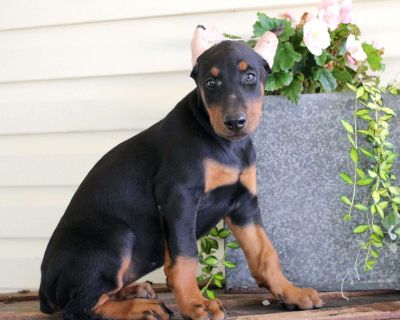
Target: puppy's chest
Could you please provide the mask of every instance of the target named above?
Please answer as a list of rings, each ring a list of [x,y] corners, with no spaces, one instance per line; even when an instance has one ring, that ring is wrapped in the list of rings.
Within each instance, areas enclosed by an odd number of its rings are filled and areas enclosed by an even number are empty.
[[[252,164],[243,168],[240,168],[236,166],[227,165],[211,159],[205,159],[204,162],[204,191],[206,194],[212,192],[217,189],[222,187],[229,186],[233,186],[238,184],[244,187],[250,194],[255,195],[256,193],[256,168],[255,163]]]

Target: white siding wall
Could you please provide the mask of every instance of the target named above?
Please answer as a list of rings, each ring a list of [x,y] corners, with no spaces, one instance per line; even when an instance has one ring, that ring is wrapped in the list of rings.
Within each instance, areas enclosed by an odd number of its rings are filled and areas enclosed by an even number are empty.
[[[190,71],[189,42],[196,24],[215,25],[222,31],[242,35],[250,35],[256,12],[261,10],[274,15],[289,8],[299,14],[306,10],[314,10],[318,1],[302,0],[240,0],[167,1],[101,0],[0,0],[0,291],[15,290],[22,288],[37,288],[39,281],[39,265],[48,239],[77,186],[98,158],[114,145],[136,133],[164,116],[194,85],[188,75]],[[366,38],[377,40],[386,47],[387,79],[392,79],[400,69],[400,46],[399,42],[400,24],[400,0],[363,1],[355,2],[358,20]],[[159,272],[151,278],[156,281],[163,281]]]

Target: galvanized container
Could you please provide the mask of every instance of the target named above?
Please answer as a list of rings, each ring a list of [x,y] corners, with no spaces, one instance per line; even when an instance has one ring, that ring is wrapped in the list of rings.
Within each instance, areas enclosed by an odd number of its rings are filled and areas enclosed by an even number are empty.
[[[291,281],[299,286],[314,287],[322,291],[340,291],[342,282],[344,290],[355,290],[392,288],[400,289],[400,251],[393,253],[387,248],[383,250],[375,271],[367,273],[359,272],[360,280],[357,279],[354,265],[358,249],[359,237],[351,233],[358,219],[346,223],[342,220],[346,207],[339,200],[339,196],[351,194],[352,185],[345,185],[337,174],[342,171],[351,172],[352,166],[348,156],[349,144],[340,119],[351,119],[354,108],[354,95],[350,93],[304,94],[297,105],[290,103],[286,98],[279,96],[265,96],[263,120],[253,138],[257,153],[257,173],[259,202],[265,227],[278,252],[284,272]],[[255,282],[250,276],[245,258],[240,250],[230,251],[228,258],[238,263],[238,268],[227,271],[227,289],[255,287]],[[396,118],[391,125],[392,141],[399,152],[400,146],[400,121]],[[400,116],[400,97],[387,96],[384,101]],[[400,158],[394,169],[399,179]],[[366,193],[359,193],[359,198],[363,197]],[[356,215],[363,215],[358,211]]]

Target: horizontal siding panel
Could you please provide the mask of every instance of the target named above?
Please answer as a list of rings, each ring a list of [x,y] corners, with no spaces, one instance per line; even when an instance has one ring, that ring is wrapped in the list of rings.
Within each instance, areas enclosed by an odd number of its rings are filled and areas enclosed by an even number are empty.
[[[21,289],[37,289],[39,285],[40,273],[40,264],[49,238],[30,239],[22,238],[5,239],[0,237],[0,292],[8,292],[17,291]]]
[[[23,187],[19,188],[0,188],[0,220],[8,222],[0,224],[0,245],[5,238],[25,238],[29,248],[31,240],[37,241],[33,238],[49,238],[66,208],[76,188],[74,187]],[[34,251],[21,249],[20,252],[14,250],[16,257],[23,255],[29,255]],[[7,251],[2,249],[0,252],[0,257],[11,257],[13,254],[11,249]]]
[[[14,292],[23,289],[30,289],[37,290],[39,286],[40,272],[40,266],[42,257],[30,258],[24,258],[16,257],[14,258],[0,258],[0,271],[2,276],[0,276],[1,283],[0,284],[0,291],[7,292]]]
[[[255,11],[235,11],[231,12],[204,14],[193,16],[188,15],[101,23],[85,24],[18,31],[0,32],[0,59],[1,63],[0,82],[112,75],[141,74],[146,73],[184,71],[190,70],[190,41],[195,25],[199,24],[210,25],[217,25],[221,31],[242,35],[249,35],[255,18]],[[389,19],[398,8],[398,0],[373,2],[360,2],[355,5],[357,14],[363,17],[360,24],[367,38],[378,39],[386,48],[387,57],[399,55],[399,44],[392,40],[397,38],[397,28],[393,24],[399,25],[400,21]],[[268,12],[275,15],[282,10],[274,9]],[[299,15],[306,8],[295,8]]]
[[[110,132],[63,134],[43,135],[34,135],[26,136],[22,135],[12,136],[0,136],[0,186],[39,186],[78,185],[97,161],[109,150],[121,142],[138,133],[138,131],[129,131],[127,132]]]
[[[91,131],[131,129],[143,129],[156,122],[175,106],[194,86],[194,82],[187,73],[181,73],[144,75],[120,77],[93,78],[0,84],[0,134],[87,131]]]
[[[271,0],[267,2],[264,0],[222,0],[216,1],[212,0],[194,1],[183,1],[179,0],[161,1],[119,0],[114,0],[110,6],[110,0],[71,0],[67,1],[59,0],[0,0],[0,30],[48,26],[52,25],[69,24],[125,19],[133,19],[187,14],[260,8],[266,9],[270,8],[294,6],[300,6],[310,4],[317,4],[319,1],[311,0]]]

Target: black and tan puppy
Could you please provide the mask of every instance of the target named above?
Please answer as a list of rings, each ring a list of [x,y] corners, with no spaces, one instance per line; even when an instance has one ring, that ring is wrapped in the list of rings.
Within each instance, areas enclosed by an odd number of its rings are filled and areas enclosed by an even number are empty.
[[[165,118],[148,129],[115,147],[98,162],[80,185],[52,236],[43,259],[40,292],[41,311],[48,313],[63,310],[64,319],[170,319],[170,312],[156,297],[150,286],[133,283],[137,279],[163,265],[169,286],[173,291],[180,311],[186,318],[203,320],[208,319],[222,320],[225,315],[220,301],[204,299],[196,284],[197,256],[196,240],[223,218],[240,244],[248,260],[251,272],[259,285],[267,288],[286,303],[304,309],[322,306],[322,302],[314,289],[298,289],[288,281],[281,271],[277,255],[263,228],[257,201],[255,154],[249,134],[254,131],[260,120],[264,87],[270,68],[262,54],[268,59],[268,45],[277,46],[268,42],[269,35],[262,38],[256,46],[258,53],[243,43],[224,41],[205,50],[203,28],[198,28],[192,43],[196,63],[191,74],[197,85]],[[138,298],[124,299],[130,293],[136,293]]]

